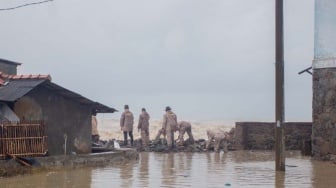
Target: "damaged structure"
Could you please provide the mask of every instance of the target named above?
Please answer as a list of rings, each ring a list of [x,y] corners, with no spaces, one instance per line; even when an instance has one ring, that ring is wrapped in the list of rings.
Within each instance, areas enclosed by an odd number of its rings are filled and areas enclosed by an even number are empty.
[[[321,159],[330,160],[332,155],[336,155],[336,11],[336,1],[332,0],[315,0],[315,41],[313,67],[313,119],[312,142],[312,150],[314,158]]]
[[[17,66],[22,64],[0,59],[0,120],[1,124],[0,131],[0,158],[4,158],[7,153],[18,156],[40,156],[45,154],[54,155],[68,154],[72,153],[83,154],[91,153],[91,120],[92,114],[99,113],[115,113],[115,109],[86,98],[78,94],[53,83],[49,75],[17,75]]]

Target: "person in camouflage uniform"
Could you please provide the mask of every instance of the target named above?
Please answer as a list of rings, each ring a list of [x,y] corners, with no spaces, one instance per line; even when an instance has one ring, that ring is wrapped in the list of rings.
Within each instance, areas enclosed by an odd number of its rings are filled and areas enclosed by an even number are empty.
[[[168,148],[172,149],[174,146],[174,133],[177,128],[177,116],[172,111],[170,107],[168,105],[165,110],[166,112],[164,115],[163,120],[162,129],[165,134],[166,134],[167,138],[167,142]]]
[[[210,144],[214,139],[214,148],[215,152],[220,152],[220,148],[223,147],[225,153],[226,152],[228,151],[228,146],[229,134],[220,130],[215,131],[211,130],[207,130],[208,141],[207,142],[206,149],[209,150],[210,148]]]
[[[127,134],[128,134],[131,140],[131,146],[133,146],[133,131],[134,117],[132,112],[130,111],[129,110],[129,106],[127,105],[124,106],[125,111],[122,114],[120,119],[120,123],[121,131],[123,131],[124,139],[124,145],[126,146],[128,145],[128,141]]]
[[[192,130],[191,125],[189,122],[185,121],[181,121],[178,123],[177,130],[179,131],[178,142],[179,144],[183,144],[184,142],[184,134],[187,133],[189,138],[190,143],[194,144],[194,138],[192,134]]]
[[[147,113],[145,108],[142,108],[142,111],[139,117],[138,128],[141,134],[141,142],[143,146],[147,147],[149,143],[149,123],[150,115]]]

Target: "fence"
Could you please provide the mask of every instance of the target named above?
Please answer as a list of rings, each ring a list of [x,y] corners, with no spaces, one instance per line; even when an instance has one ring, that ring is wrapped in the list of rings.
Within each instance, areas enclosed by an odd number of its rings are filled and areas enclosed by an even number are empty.
[[[6,158],[6,155],[9,154],[16,156],[25,157],[33,157],[44,156],[47,151],[47,145],[46,126],[44,121],[22,121],[20,122],[1,122],[0,129],[0,159]]]

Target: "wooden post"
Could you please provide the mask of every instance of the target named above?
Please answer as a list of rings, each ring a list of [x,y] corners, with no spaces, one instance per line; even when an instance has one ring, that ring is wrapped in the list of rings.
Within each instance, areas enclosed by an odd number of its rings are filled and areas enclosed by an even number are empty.
[[[276,18],[275,25],[275,29],[276,33],[275,35],[276,41],[275,45],[276,51],[275,49],[276,59],[276,92],[275,90],[276,96],[276,110],[275,114],[276,118],[275,137],[275,156],[276,160],[275,161],[276,171],[285,171],[285,157],[284,134],[284,123],[285,119],[284,100],[284,43],[283,20],[283,0],[276,0],[275,9],[275,20]]]

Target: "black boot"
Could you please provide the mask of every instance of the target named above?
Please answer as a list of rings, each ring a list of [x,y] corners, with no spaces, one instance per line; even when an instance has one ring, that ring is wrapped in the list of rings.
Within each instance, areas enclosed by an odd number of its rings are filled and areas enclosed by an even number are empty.
[[[127,132],[124,132],[124,146],[127,146],[128,145],[127,136]]]
[[[129,134],[131,141],[130,139],[131,143],[131,146],[133,146],[133,134],[131,130],[129,133]]]

